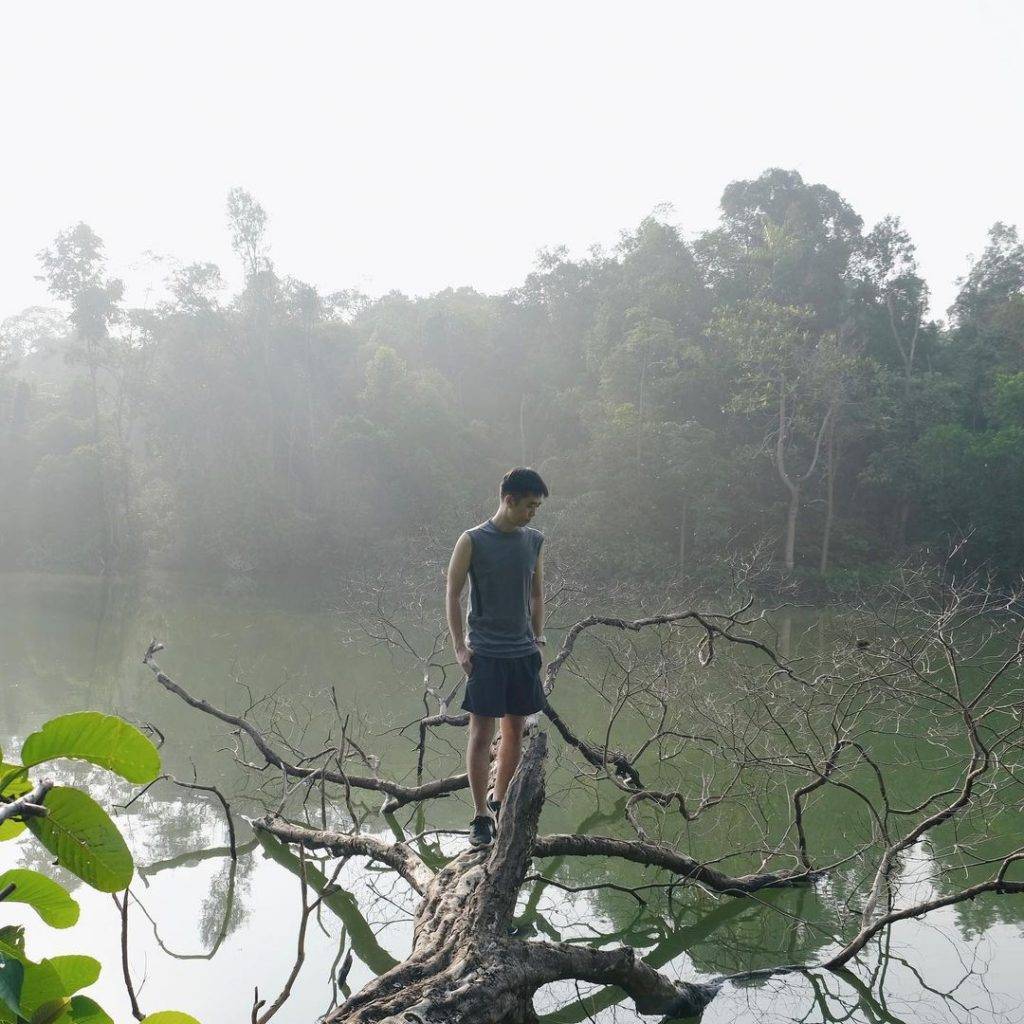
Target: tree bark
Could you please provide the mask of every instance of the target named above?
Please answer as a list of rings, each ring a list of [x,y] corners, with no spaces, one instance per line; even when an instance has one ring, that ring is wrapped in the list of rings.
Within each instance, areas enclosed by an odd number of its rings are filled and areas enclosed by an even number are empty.
[[[780,478],[790,494],[787,521],[784,560],[787,571],[791,572],[795,565],[795,537],[803,484],[813,475],[819,458],[823,436],[827,429],[834,411],[831,404],[826,411],[816,436],[813,454],[807,469],[802,475],[795,477],[789,472],[786,463],[787,429],[787,401],[786,382],[784,376],[779,383],[778,422],[774,456],[776,468]]]
[[[676,983],[641,961],[631,947],[600,951],[570,944],[520,941],[509,936],[519,891],[538,845],[537,826],[544,799],[544,765],[547,753],[547,735],[539,732],[526,753],[505,798],[497,837],[491,849],[463,851],[428,880],[429,870],[405,844],[387,844],[371,838],[323,833],[262,819],[255,827],[312,847],[336,847],[339,854],[363,854],[393,866],[423,898],[415,917],[412,949],[408,958],[369,983],[325,1018],[325,1024],[530,1024],[537,1020],[532,996],[543,985],[568,978],[621,987],[632,997],[639,1013],[679,1016],[694,1016],[713,998],[720,985]]]

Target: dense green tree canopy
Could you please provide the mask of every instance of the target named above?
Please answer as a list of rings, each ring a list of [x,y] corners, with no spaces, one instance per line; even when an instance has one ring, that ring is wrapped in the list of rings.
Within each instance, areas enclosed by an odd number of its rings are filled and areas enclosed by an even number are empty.
[[[206,262],[173,270],[166,302],[146,311],[126,307],[121,283],[107,276],[101,239],[84,223],[63,232],[39,259],[58,309],[30,309],[5,321],[0,332],[0,470],[8,499],[0,507],[0,559],[5,566],[99,568],[153,564],[255,570],[345,564],[449,547],[461,529],[489,510],[500,474],[516,463],[536,466],[553,489],[545,514],[554,557],[596,577],[710,571],[733,551],[767,543],[785,572],[812,574],[884,565],[917,548],[939,553],[966,536],[966,558],[1014,577],[1024,569],[1019,513],[1024,493],[1024,246],[1011,226],[995,224],[985,250],[968,268],[948,322],[930,319],[913,241],[895,216],[868,229],[842,196],[789,170],[774,169],[724,189],[719,225],[692,239],[654,214],[623,235],[617,248],[572,259],[563,249],[546,250],[521,286],[501,296],[453,288],[431,296],[328,294],[279,273],[270,256],[272,225],[256,198],[237,188],[228,196],[227,225],[245,276],[241,292],[226,298],[219,268]]]

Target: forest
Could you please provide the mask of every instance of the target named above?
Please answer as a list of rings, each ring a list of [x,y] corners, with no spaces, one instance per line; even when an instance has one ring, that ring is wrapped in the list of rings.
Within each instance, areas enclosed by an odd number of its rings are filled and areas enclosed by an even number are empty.
[[[911,555],[940,559],[955,549],[963,562],[1011,580],[1024,569],[1019,510],[1024,501],[1024,247],[1012,225],[992,225],[985,250],[967,265],[955,302],[944,317],[934,315],[911,237],[894,215],[870,227],[836,191],[790,170],[772,169],[724,188],[718,225],[690,238],[659,210],[623,234],[613,252],[595,248],[580,259],[557,247],[542,252],[522,285],[497,296],[457,287],[416,299],[394,291],[373,300],[353,289],[322,293],[273,263],[270,219],[256,197],[237,187],[227,197],[227,225],[245,280],[240,292],[227,296],[220,268],[210,263],[172,266],[165,297],[143,308],[126,305],[124,284],[108,272],[100,225],[71,225],[38,255],[53,304],[9,315],[0,330],[0,566],[6,569],[125,570],[146,566],[253,573],[445,556],[460,530],[492,510],[500,475],[512,465],[534,466],[552,489],[542,517],[552,563],[594,580],[713,576],[731,552],[761,550],[779,575],[837,587],[883,575]]]

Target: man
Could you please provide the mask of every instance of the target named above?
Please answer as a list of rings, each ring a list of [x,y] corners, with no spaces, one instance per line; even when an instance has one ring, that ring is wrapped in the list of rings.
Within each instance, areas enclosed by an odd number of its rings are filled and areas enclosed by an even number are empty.
[[[499,509],[488,521],[460,535],[450,561],[447,580],[446,614],[456,658],[468,678],[463,706],[470,716],[466,763],[475,810],[469,841],[473,846],[491,845],[505,792],[520,759],[525,719],[541,710],[543,702],[541,678],[544,609],[542,554],[543,534],[528,525],[549,493],[541,477],[533,469],[517,468],[508,472],[501,481]],[[487,795],[491,743],[498,719],[502,722],[493,795]],[[471,585],[468,618],[468,641],[464,638],[461,597],[468,576]]]

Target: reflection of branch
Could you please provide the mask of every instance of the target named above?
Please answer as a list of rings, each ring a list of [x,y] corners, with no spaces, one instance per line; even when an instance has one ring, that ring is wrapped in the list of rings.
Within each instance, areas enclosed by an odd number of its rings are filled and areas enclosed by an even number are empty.
[[[162,951],[172,958],[183,961],[192,960],[211,960],[218,951],[228,933],[231,914],[234,904],[235,882],[238,861],[232,860],[228,869],[227,891],[224,900],[224,909],[219,931],[210,949],[204,953],[179,953],[169,948],[161,938],[156,921],[136,895],[132,893],[132,897],[151,925],[155,941]],[[255,841],[250,847],[256,845]]]
[[[307,885],[324,896],[323,905],[334,913],[342,923],[343,931],[347,933],[352,952],[375,974],[382,974],[396,966],[396,959],[381,946],[377,935],[368,923],[352,893],[339,886],[328,887],[328,877],[313,863],[306,861]],[[299,859],[288,847],[269,832],[262,831],[257,833],[259,842],[267,857],[298,877],[301,867]]]
[[[625,886],[614,883],[596,883],[591,885],[573,886],[540,874],[531,874],[524,877],[523,883],[538,881],[569,893],[577,893],[604,890],[616,891],[629,895],[635,899],[640,906],[647,906],[646,900],[640,895],[640,891],[647,889],[664,889],[666,884],[653,884],[638,886]]]
[[[702,915],[695,924],[673,928],[656,946],[645,953],[644,961],[653,968],[663,967],[688,950],[692,950],[707,942],[716,931],[727,923],[746,920],[750,916],[749,905],[745,900],[720,901],[709,913]],[[609,987],[593,992],[586,997],[586,1004],[567,1005],[540,1017],[541,1024],[579,1024],[593,1014],[621,1002],[621,990]]]
[[[136,873],[143,879],[169,869],[173,869],[183,866],[190,866],[198,862],[230,856],[230,848],[222,846],[193,851],[188,851],[148,865],[136,865]],[[258,844],[257,839],[252,839],[237,848],[237,854],[245,855],[252,851]]]
[[[296,957],[291,971],[279,995],[264,1013],[258,1014],[265,1001],[259,1000],[257,988],[251,1017],[253,1024],[266,1024],[277,1012],[290,996],[293,985],[303,965],[305,958],[305,939],[309,918],[322,902],[325,893],[333,887],[343,862],[338,865],[325,890],[311,904],[307,899],[308,888],[306,874],[306,864],[304,848],[300,847],[300,887],[302,910],[297,940]]]
[[[1024,859],[1024,853],[1007,858],[996,877],[944,897],[919,902],[910,907],[883,915],[866,927],[834,957],[824,963],[824,967],[831,969],[841,968],[861,950],[874,935],[891,924],[901,920],[920,917],[938,909],[976,898],[984,893],[1015,894],[1024,893],[1024,882],[1005,880],[1005,873],[1010,864]]]

